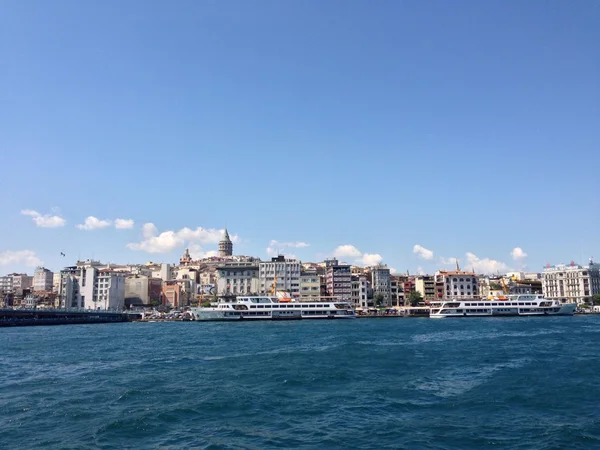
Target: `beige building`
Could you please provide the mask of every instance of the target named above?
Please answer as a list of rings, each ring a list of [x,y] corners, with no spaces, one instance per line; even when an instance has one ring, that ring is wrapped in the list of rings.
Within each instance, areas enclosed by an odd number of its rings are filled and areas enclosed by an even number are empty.
[[[415,291],[420,293],[424,301],[432,301],[436,299],[436,281],[435,276],[431,275],[420,275],[415,277]]]
[[[43,267],[39,267],[35,269],[33,280],[33,291],[37,292],[42,291],[53,291],[53,281],[54,275],[52,271]]]
[[[321,279],[316,271],[302,271],[300,277],[300,295],[301,299],[308,299],[321,296]]]

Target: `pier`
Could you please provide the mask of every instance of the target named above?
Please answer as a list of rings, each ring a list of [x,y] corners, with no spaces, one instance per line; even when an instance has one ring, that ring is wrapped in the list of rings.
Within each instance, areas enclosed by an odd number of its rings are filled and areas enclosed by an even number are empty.
[[[2,308],[0,311],[0,327],[21,326],[55,325],[76,324],[113,323],[128,322],[139,319],[138,315],[120,311],[108,311],[73,309],[22,309]]]

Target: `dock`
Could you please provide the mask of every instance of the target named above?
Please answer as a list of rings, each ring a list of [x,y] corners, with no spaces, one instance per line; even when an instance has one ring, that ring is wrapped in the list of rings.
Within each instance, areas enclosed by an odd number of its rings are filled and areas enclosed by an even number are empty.
[[[113,323],[130,322],[138,319],[137,315],[119,311],[84,310],[80,309],[33,309],[11,308],[2,308],[0,311],[0,327],[23,326],[55,325],[76,324]]]

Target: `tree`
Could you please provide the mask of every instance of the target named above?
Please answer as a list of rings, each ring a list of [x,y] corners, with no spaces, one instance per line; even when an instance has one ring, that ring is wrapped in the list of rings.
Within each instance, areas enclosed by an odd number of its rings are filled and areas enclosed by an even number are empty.
[[[594,294],[592,297],[592,304],[595,305],[600,305],[600,294]]]
[[[383,294],[379,293],[377,293],[374,297],[375,303],[378,307],[382,305],[384,298]]]
[[[414,306],[418,306],[421,301],[422,303],[423,299],[421,293],[417,291],[411,291],[408,298],[409,304],[414,307]]]

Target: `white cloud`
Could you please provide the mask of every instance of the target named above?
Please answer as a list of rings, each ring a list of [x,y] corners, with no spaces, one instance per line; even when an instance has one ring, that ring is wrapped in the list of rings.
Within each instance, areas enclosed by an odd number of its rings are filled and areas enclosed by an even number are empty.
[[[352,245],[347,244],[338,246],[333,252],[333,256],[338,259],[345,258],[352,258],[357,265],[373,266],[382,263],[383,258],[380,254],[376,254],[362,253],[359,249]]]
[[[434,252],[418,244],[415,244],[413,248],[413,253],[417,254],[419,258],[426,260],[432,260],[434,256]]]
[[[200,259],[211,257],[220,255],[218,251],[214,250],[207,251],[205,252],[199,244],[192,244],[189,246],[189,250],[191,258],[195,260]]]
[[[193,244],[216,244],[221,240],[224,230],[212,229],[207,229],[199,227],[194,230],[185,227],[177,231],[170,230],[159,233],[157,227],[152,223],[145,223],[142,227],[142,234],[143,238],[140,242],[127,244],[127,248],[138,251],[144,251],[150,253],[166,253],[184,245],[188,241],[191,249]],[[232,242],[238,241],[238,235],[230,236]],[[211,252],[204,252],[208,255]]]
[[[383,259],[381,255],[377,254],[370,254],[366,253],[362,255],[361,260],[362,263],[367,266],[373,266],[381,263]]]
[[[526,258],[527,258],[528,254],[519,247],[515,247],[511,252],[511,257],[512,255],[513,260],[518,261],[522,260]]]
[[[23,264],[32,267],[41,266],[44,262],[31,250],[27,250],[13,251],[7,250],[0,253],[0,265],[19,264]]]
[[[464,270],[473,270],[477,273],[489,274],[498,273],[505,273],[510,269],[505,263],[495,260],[487,258],[481,259],[471,252],[467,252],[466,255],[467,263],[466,261],[467,267],[461,268]]]
[[[352,245],[340,245],[334,250],[333,255],[334,257],[339,258],[349,257],[356,258],[360,258],[363,254],[357,248]]]
[[[397,272],[396,268],[394,268],[390,267],[389,270],[390,270],[390,274],[392,274],[392,275],[397,273]]]
[[[424,271],[423,267],[419,266],[417,269],[417,275],[426,275],[425,271]]]
[[[126,219],[119,218],[115,219],[114,224],[116,229],[129,229],[133,228],[134,224],[134,220],[132,219]]]
[[[284,249],[289,248],[304,248],[309,246],[309,244],[301,241],[291,242],[279,242],[275,240],[271,240],[266,250],[267,254],[271,256],[274,256],[281,253]],[[288,252],[283,252],[291,259],[295,259],[290,255],[286,253]]]
[[[102,220],[97,218],[93,216],[89,216],[85,219],[84,224],[80,224],[76,225],[78,229],[85,230],[91,230],[105,228],[111,225],[111,220]]]
[[[33,222],[35,223],[37,227],[49,228],[60,227],[64,226],[66,223],[65,219],[57,215],[53,215],[49,214],[43,215],[38,212],[34,210],[25,209],[21,211],[21,214],[32,217]]]
[[[448,258],[441,256],[438,259],[439,263],[443,265],[456,265],[457,259],[458,258],[450,257],[452,258]]]

